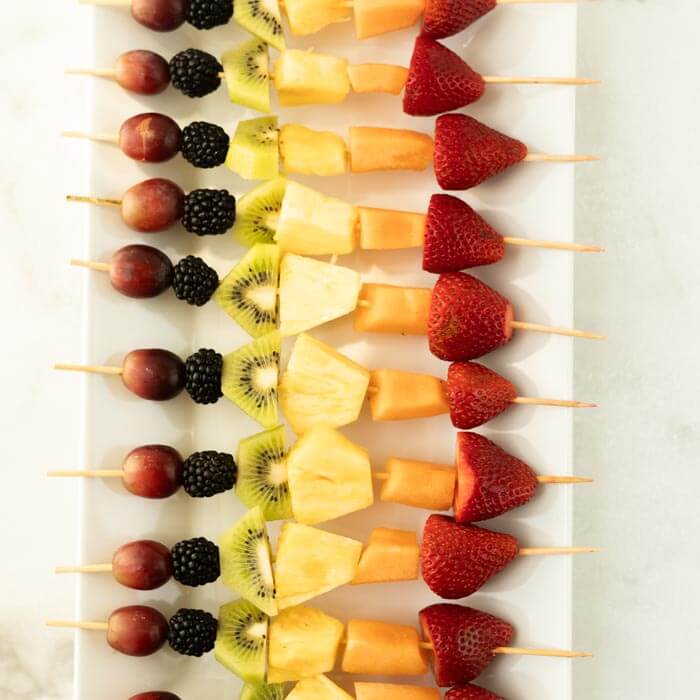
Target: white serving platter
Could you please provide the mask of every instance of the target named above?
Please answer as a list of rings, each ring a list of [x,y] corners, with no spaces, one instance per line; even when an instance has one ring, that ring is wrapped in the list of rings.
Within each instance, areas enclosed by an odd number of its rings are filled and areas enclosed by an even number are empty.
[[[162,405],[136,399],[116,379],[90,376],[84,379],[84,467],[115,468],[132,447],[153,441],[174,445],[184,454],[207,448],[235,453],[238,440],[261,429],[225,399],[213,407],[195,407],[186,395]],[[114,293],[105,274],[89,273],[85,297],[86,327],[84,362],[119,363],[126,352],[139,347],[164,347],[184,356],[202,346],[228,352],[249,340],[213,303],[195,310],[169,296],[141,302]],[[244,511],[232,493],[201,501],[181,495],[155,503],[131,496],[113,481],[89,480],[81,485],[80,562],[108,561],[116,546],[137,538],[153,538],[168,544],[199,534],[214,539]],[[448,43],[484,74],[573,75],[576,67],[576,9],[572,6],[525,6],[500,8]],[[76,640],[76,700],[124,700],[139,691],[169,689],[185,700],[236,698],[240,682],[217,664],[211,654],[201,660],[182,657],[166,648],[149,658],[128,658],[110,650],[102,633],[79,632]],[[467,602],[512,621],[517,645],[568,648],[571,644],[571,566],[568,557],[519,560]],[[526,163],[464,195],[506,235],[573,241],[573,165]],[[573,153],[575,96],[572,88],[491,86],[483,100],[467,111],[542,152]],[[570,253],[511,249],[505,262],[475,273],[511,298],[520,319],[566,326],[572,323],[573,264]],[[542,473],[568,474],[572,469],[572,422],[569,410],[516,406],[482,431]],[[121,52],[135,48],[153,49],[167,56],[192,45],[217,55],[245,34],[233,25],[206,33],[187,28],[162,36],[139,26],[122,9],[84,9],[92,13],[94,66],[109,67]],[[224,89],[199,101],[190,100],[173,90],[152,98],[136,98],[109,81],[94,80],[91,123],[96,131],[115,131],[124,119],[143,110],[167,113],[184,125],[198,118],[216,122],[233,131],[237,120],[255,115],[229,103]],[[570,398],[572,393],[572,340],[520,332],[510,345],[485,358],[485,363],[513,379],[522,395]],[[115,210],[94,208],[89,213],[84,255],[103,261],[121,245],[140,241],[157,246],[176,259],[196,251],[224,275],[243,251],[229,236],[197,239],[181,230],[145,237],[126,229]],[[141,178],[169,176],[188,190],[196,186],[225,187],[239,196],[252,187],[223,168],[198,172],[179,158],[164,165],[137,165],[112,146],[97,144],[90,148],[90,193],[114,198]],[[368,449],[377,469],[389,455],[451,463],[456,434],[446,416],[404,423],[372,423],[366,413],[345,434]],[[135,603],[152,604],[169,616],[180,606],[201,607],[215,614],[219,605],[235,596],[219,583],[197,591],[170,584],[158,591],[139,593],[121,587],[108,576],[83,576],[78,582],[78,617],[103,621],[115,607]],[[421,582],[340,589],[312,603],[344,620],[356,616],[417,625],[417,610],[436,599]],[[313,186],[356,203],[422,211],[437,187],[431,171],[306,179]],[[512,657],[498,659],[478,682],[511,700],[568,700],[571,696],[571,662],[559,659]],[[384,366],[444,375],[448,366],[429,355],[425,339],[356,335],[348,318],[314,332],[369,368]],[[405,117],[397,97],[356,95],[340,106],[280,110],[281,123],[295,121],[345,134],[351,124],[402,126],[430,131],[434,120]],[[570,545],[572,508],[571,487],[544,487],[530,505],[486,525],[518,535],[525,546]],[[290,45],[346,55],[352,62],[380,61],[407,64],[417,28],[363,42],[355,41],[352,26],[339,26]],[[339,261],[359,268],[366,280],[430,287],[436,278],[420,270],[420,250],[361,254]],[[377,504],[371,509],[322,526],[363,540],[377,524],[420,530],[428,513],[396,505]],[[432,684],[430,675],[412,682]],[[352,679],[337,675],[342,685]],[[61,381],[79,381],[68,374]]]

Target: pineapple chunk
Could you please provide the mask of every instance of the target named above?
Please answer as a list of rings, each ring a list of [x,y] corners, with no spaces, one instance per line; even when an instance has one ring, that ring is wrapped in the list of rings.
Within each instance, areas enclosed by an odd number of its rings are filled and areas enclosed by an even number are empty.
[[[355,421],[360,414],[369,383],[370,374],[368,370],[339,353],[327,345],[306,334],[301,334],[298,338],[279,386],[279,396],[282,409],[293,430],[300,436],[320,422],[334,427],[339,427]]]
[[[370,459],[366,450],[350,441],[342,434],[330,427],[319,423],[298,440],[287,456],[287,470],[294,517],[298,522],[310,525],[316,524],[367,508],[373,504],[373,486]]]
[[[366,547],[362,554],[353,584],[374,583],[413,580],[418,579],[420,552],[415,532],[383,528],[378,528],[372,531]]]
[[[279,102],[283,106],[293,106],[315,104],[335,104],[343,101],[350,92],[350,84],[347,59],[339,58],[335,56],[302,50],[287,50],[281,54],[274,67],[274,83],[278,93]]]
[[[296,173],[309,175],[328,176],[345,174],[347,169],[347,148],[343,139],[333,132],[323,131],[316,131],[300,125],[290,124],[282,127],[279,138],[279,149],[284,169],[289,173]]]
[[[287,700],[353,700],[355,699],[331,681],[325,676],[321,674],[312,678],[305,679],[298,682],[287,697]]]
[[[351,313],[357,306],[359,293],[362,286],[360,276],[355,270],[313,259],[288,253],[283,259],[280,267],[279,290],[279,330],[283,338],[297,334]]]
[[[278,609],[290,608],[350,582],[354,579],[362,550],[362,543],[358,541],[297,523],[287,523],[282,527],[278,541],[275,564],[275,577]]]
[[[407,67],[384,64],[367,63],[349,66],[348,72],[352,90],[358,93],[386,93],[399,95],[405,86],[408,76],[408,71]]]
[[[289,181],[283,201],[275,236],[275,240],[283,251],[305,255],[340,255],[350,253],[354,250],[356,245],[358,218],[358,209],[350,204],[336,198],[330,197],[308,187]]]
[[[297,606],[282,611],[270,621],[268,647],[268,666],[267,683],[274,683],[299,680],[333,671],[344,630],[344,626],[342,622],[314,608],[303,606]]]
[[[352,17],[352,5],[345,0],[286,0],[284,5],[292,33],[298,36],[313,34],[330,24],[349,21]]]

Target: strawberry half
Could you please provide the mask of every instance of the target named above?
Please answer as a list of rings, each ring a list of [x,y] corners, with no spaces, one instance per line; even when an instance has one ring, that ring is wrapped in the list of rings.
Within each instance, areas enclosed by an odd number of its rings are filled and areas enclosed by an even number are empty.
[[[472,267],[491,264],[501,260],[506,252],[502,236],[465,202],[455,196],[444,194],[436,194],[431,197],[427,213],[423,249],[423,269],[430,272],[439,273],[457,271]]]
[[[496,7],[496,0],[427,0],[424,15],[422,31],[424,35],[437,39],[451,36],[461,31],[478,19],[492,10]]]
[[[430,351],[441,359],[450,361],[475,359],[505,344],[511,339],[513,314],[510,302],[489,286],[469,274],[458,272],[441,274],[432,292],[427,331]]]
[[[462,432],[457,437],[456,469],[457,479],[454,500],[454,519],[460,523],[475,522],[493,518],[527,503],[535,494],[538,484],[535,472],[525,463],[506,452],[490,440],[476,433]]]
[[[463,107],[480,99],[485,90],[485,84],[480,74],[471,69],[461,57],[446,47],[427,37],[419,36],[415,42],[407,79],[403,101],[403,108],[405,113],[416,116],[431,116]]]
[[[421,562],[423,579],[433,593],[444,599],[459,599],[474,594],[518,555],[519,547],[517,539],[510,535],[491,531],[473,525],[456,523],[450,516],[433,514],[427,519],[423,532],[423,540],[421,548]]]
[[[527,157],[528,150],[525,144],[485,125],[473,118],[462,114],[449,114],[440,116],[436,121],[434,161],[434,169],[438,182],[444,190],[466,190],[503,171]]]
[[[467,684],[468,685],[457,686],[450,689],[445,696],[445,700],[505,700],[504,698],[478,686]]]
[[[494,649],[510,645],[514,632],[512,626],[500,618],[469,607],[453,604],[443,603],[429,606],[419,612],[419,619],[424,636],[433,646],[432,664],[437,686],[446,687],[468,683],[478,677],[482,672],[494,659]]]
[[[484,366],[473,362],[459,362],[449,365],[446,391],[452,423],[457,429],[469,429],[480,426],[500,414],[508,408],[516,397],[515,388],[508,380]]]

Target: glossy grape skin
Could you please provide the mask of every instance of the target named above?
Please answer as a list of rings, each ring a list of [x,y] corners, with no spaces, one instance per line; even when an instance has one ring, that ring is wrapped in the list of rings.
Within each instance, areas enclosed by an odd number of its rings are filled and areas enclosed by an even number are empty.
[[[154,52],[146,50],[133,50],[121,54],[116,61],[115,70],[115,79],[122,88],[133,93],[148,96],[162,93],[170,85],[170,71],[168,62],[161,56]]]
[[[178,154],[181,148],[183,139],[182,131],[177,123],[168,116],[157,113],[142,113],[128,119],[122,124],[119,134],[119,145],[123,153],[130,158],[139,162],[160,163],[168,161]]]
[[[112,286],[118,291],[126,296],[133,298],[151,298],[159,295],[171,287],[173,275],[173,266],[169,258],[158,249],[144,245],[134,244],[122,248],[115,252],[112,257],[110,271],[110,278]]]
[[[108,620],[107,641],[112,648],[126,655],[141,657],[150,655],[159,650],[167,640],[168,632],[168,623],[165,617],[157,610],[148,606],[134,605],[120,608],[112,612]]]
[[[174,694],[166,691],[153,691],[149,692],[140,693],[129,698],[129,700],[180,700],[180,698]]]
[[[180,393],[185,385],[185,364],[178,356],[168,351],[160,349],[139,349],[129,352],[124,360],[122,370],[122,379],[127,388],[139,397],[154,401],[162,401],[172,399]]]
[[[173,569],[171,556],[169,549],[160,543],[152,540],[137,540],[124,545],[115,552],[112,562],[112,573],[117,582],[126,587],[138,590],[154,590],[164,585],[171,578]]]
[[[132,0],[131,11],[133,18],[141,24],[154,31],[166,32],[175,30],[185,22],[188,0]]]
[[[140,446],[131,451],[125,459],[122,467],[124,474],[122,478],[125,487],[130,493],[144,498],[155,499],[167,498],[177,492],[182,483],[184,463],[182,457],[176,450],[169,446],[156,444]]]
[[[162,178],[153,178],[137,184],[127,190],[123,197],[121,207],[122,218],[126,225],[134,230],[144,233],[154,233],[166,230],[176,224],[182,217],[184,209],[185,193],[175,182]]]

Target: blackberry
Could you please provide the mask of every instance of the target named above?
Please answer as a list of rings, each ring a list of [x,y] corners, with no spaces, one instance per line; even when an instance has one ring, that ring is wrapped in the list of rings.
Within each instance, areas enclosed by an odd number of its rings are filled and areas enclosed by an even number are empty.
[[[197,121],[190,124],[183,129],[182,147],[181,151],[184,158],[195,167],[202,168],[211,168],[221,165],[225,162],[229,145],[229,137],[223,128],[215,124],[201,121]]]
[[[194,27],[201,30],[207,30],[219,26],[227,24],[233,16],[233,0],[190,0],[186,15],[186,20]]]
[[[172,548],[171,553],[173,568],[173,578],[183,585],[196,587],[216,581],[220,575],[219,546],[205,538],[200,537],[181,541]]]
[[[192,497],[210,497],[229,490],[233,488],[237,479],[237,467],[232,455],[213,451],[204,451],[194,453],[184,461],[183,470],[183,489]]]
[[[209,613],[201,610],[182,608],[168,621],[168,641],[173,650],[183,655],[199,657],[213,649],[215,644],[218,624],[216,619]]]
[[[218,287],[219,281],[217,272],[209,266],[201,258],[189,255],[178,262],[173,268],[172,287],[177,298],[184,301],[193,306],[202,306],[208,302]]]
[[[193,98],[203,97],[217,90],[221,83],[220,73],[224,70],[222,64],[212,55],[197,49],[191,48],[174,55],[169,64],[172,85],[187,96]]]
[[[186,380],[185,387],[192,400],[199,404],[208,404],[215,403],[222,395],[221,386],[223,363],[222,355],[211,349],[201,349],[188,357],[185,363],[185,372]]]
[[[189,193],[185,198],[182,224],[187,231],[200,236],[207,235],[220,235],[227,232],[234,224],[236,216],[236,198],[225,190],[203,189],[197,189]]]

